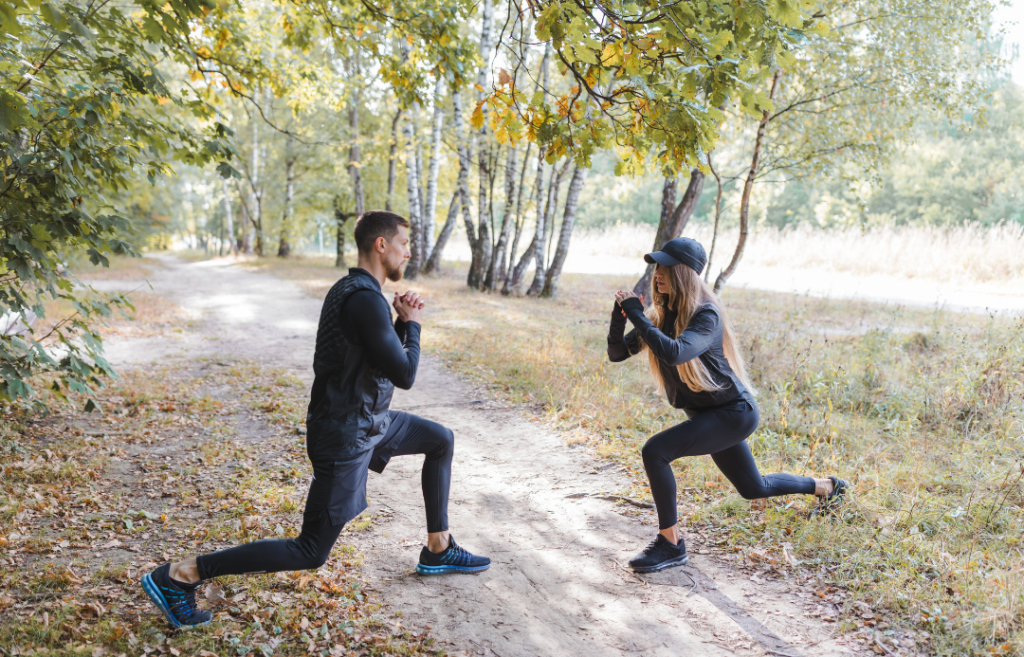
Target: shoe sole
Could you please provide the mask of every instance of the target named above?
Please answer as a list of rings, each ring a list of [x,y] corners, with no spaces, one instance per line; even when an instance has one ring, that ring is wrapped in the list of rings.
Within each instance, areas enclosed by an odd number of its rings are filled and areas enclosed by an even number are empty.
[[[630,566],[635,573],[648,573],[660,571],[668,568],[687,564],[689,560],[689,555],[687,554],[680,557],[662,562],[653,566],[641,567]]]
[[[477,573],[487,570],[491,564],[480,566],[451,566],[447,565],[439,566],[429,566],[417,563],[416,572],[420,575],[428,576],[433,575],[439,575],[451,573]]]
[[[184,624],[175,619],[165,598],[153,580],[150,574],[145,574],[142,579],[142,585],[144,590],[147,595],[175,629],[188,629],[209,624],[209,621],[193,625]]]

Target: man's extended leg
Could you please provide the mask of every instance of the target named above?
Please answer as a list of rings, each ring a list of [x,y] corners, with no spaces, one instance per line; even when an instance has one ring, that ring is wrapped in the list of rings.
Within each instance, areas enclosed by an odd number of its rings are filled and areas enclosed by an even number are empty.
[[[293,539],[264,539],[179,562],[165,564],[143,577],[143,589],[174,627],[185,627],[203,624],[209,621],[210,613],[196,608],[195,591],[201,581],[223,575],[313,569],[320,567],[326,560],[345,523],[335,523],[329,510],[332,494],[338,483],[335,479],[340,473],[336,465],[329,469],[317,471],[311,483],[303,516],[303,525],[299,536]],[[363,491],[365,487],[365,457],[350,470],[362,473]]]

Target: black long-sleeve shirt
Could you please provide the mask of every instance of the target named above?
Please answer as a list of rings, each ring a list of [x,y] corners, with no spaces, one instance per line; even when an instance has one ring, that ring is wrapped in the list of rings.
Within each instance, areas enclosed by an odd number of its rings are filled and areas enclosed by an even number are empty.
[[[405,322],[399,317],[392,326],[389,305],[382,295],[372,290],[361,290],[351,294],[345,304],[341,330],[349,341],[363,346],[370,364],[374,366],[398,388],[409,390],[414,383],[420,352],[420,324],[416,322]]]
[[[413,385],[420,355],[420,323],[398,321],[393,324],[390,305],[383,295],[378,281],[368,271],[353,267],[346,276],[335,283],[325,298],[318,327],[313,367],[314,378],[307,415],[307,450],[314,463],[345,459],[373,448],[386,431],[390,418],[388,411],[394,387],[409,388]]]
[[[617,302],[612,312],[607,342],[609,359],[613,362],[620,362],[640,352],[643,345],[647,345],[658,360],[667,399],[672,406],[688,411],[697,411],[724,405],[742,398],[753,404],[752,395],[730,366],[722,348],[724,330],[717,307],[709,304],[698,309],[682,332],[677,336],[667,335],[649,320],[639,299],[629,298],[620,306]],[[694,392],[680,378],[676,367],[693,359],[700,358],[718,386],[718,390]],[[676,318],[674,311],[669,310],[665,319],[665,327],[674,327]],[[624,335],[627,317],[635,328]]]

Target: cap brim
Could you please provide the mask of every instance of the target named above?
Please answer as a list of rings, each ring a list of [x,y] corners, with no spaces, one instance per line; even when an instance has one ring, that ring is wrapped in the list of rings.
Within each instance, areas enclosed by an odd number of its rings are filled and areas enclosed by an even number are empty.
[[[680,264],[682,262],[662,251],[659,251],[647,254],[644,257],[645,262],[649,264],[658,264],[666,267],[670,267]]]

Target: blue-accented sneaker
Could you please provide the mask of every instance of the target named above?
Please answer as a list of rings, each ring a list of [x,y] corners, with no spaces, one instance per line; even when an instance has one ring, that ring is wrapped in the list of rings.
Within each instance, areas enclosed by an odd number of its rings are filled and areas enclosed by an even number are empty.
[[[629,565],[636,573],[646,573],[659,571],[663,569],[688,563],[689,557],[686,551],[685,542],[681,537],[678,545],[673,544],[660,533],[644,550],[629,561]]]
[[[196,591],[198,585],[182,585],[172,580],[169,574],[170,563],[166,563],[142,577],[143,589],[152,601],[175,628],[189,628],[209,623],[213,615],[208,611],[196,608]]]
[[[437,554],[431,552],[425,545],[422,549],[416,570],[419,575],[436,575],[450,573],[473,573],[482,572],[490,567],[490,559],[486,557],[475,556],[456,544],[454,538],[449,537],[450,544],[447,549]]]

